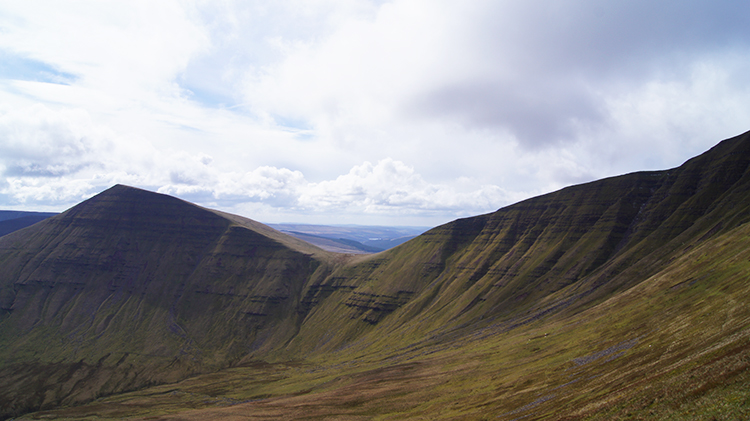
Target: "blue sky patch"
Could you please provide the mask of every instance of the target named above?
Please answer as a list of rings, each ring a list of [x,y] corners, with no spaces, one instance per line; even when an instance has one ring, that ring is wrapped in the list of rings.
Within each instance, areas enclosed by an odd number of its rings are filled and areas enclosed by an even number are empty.
[[[31,81],[70,85],[77,79],[75,75],[61,71],[44,62],[33,59],[2,50],[0,50],[0,79],[5,79]]]

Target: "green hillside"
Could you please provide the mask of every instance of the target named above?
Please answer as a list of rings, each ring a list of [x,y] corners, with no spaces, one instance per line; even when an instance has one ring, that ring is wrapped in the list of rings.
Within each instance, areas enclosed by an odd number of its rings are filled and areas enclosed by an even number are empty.
[[[4,268],[0,285],[0,372],[5,380],[0,386],[4,413],[11,413],[90,400],[98,396],[184,378],[189,375],[225,367],[281,345],[295,334],[300,287],[306,282],[326,273],[328,254],[307,244],[249,220],[206,210],[174,198],[123,186],[116,186],[90,200],[34,226],[6,235],[0,242],[0,266]]]
[[[137,419],[504,419],[740,419],[749,416],[750,312],[750,132],[728,140],[673,170],[635,173],[570,187],[483,215],[445,224],[386,252],[361,257],[329,253],[250,220],[205,209],[169,197],[119,185],[59,215],[0,239],[0,364],[0,400],[5,417],[42,409],[26,418]]]

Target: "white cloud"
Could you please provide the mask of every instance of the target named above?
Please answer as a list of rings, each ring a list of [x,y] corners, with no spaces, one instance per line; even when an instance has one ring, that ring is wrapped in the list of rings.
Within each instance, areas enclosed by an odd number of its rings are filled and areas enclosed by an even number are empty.
[[[4,173],[9,175],[47,177],[63,176],[97,164],[96,157],[92,152],[94,148],[105,149],[109,146],[99,142],[100,136],[92,132],[93,125],[87,113],[81,110],[66,110],[60,113],[54,113],[40,104],[21,111],[14,111],[0,115],[0,148],[3,152],[2,159],[5,168]]]
[[[424,215],[434,218],[434,214],[444,215],[437,221],[444,221],[446,213],[452,217],[463,216],[491,211],[508,201],[509,195],[497,186],[478,186],[470,180],[458,180],[460,185],[441,185],[428,183],[410,167],[401,162],[388,158],[374,164],[367,162],[355,166],[346,174],[329,181],[311,182],[300,172],[283,168],[261,167],[245,173],[222,173],[212,168],[189,165],[182,168],[182,173],[177,177],[170,173],[171,183],[160,188],[160,192],[181,196],[229,210],[239,208],[250,202],[264,205],[266,221],[281,222],[273,212],[289,213],[291,209],[298,213],[335,216],[358,215],[361,222],[385,215]],[[200,176],[201,183],[196,183],[196,176]]]
[[[0,45],[3,49],[47,63],[61,71],[76,75],[79,85],[135,100],[148,100],[143,95],[163,94],[172,95],[177,94],[172,83],[175,74],[185,69],[191,57],[206,52],[210,45],[209,37],[201,24],[191,21],[195,12],[188,3],[168,0],[156,2],[145,1],[111,2],[86,1],[67,4],[55,2],[21,2],[3,5],[3,15],[16,18],[4,20],[0,37]]]
[[[385,158],[374,165],[369,162],[354,167],[345,175],[340,176],[335,179],[314,184],[300,197],[300,204],[315,210],[348,210],[352,212],[375,213],[411,213],[441,211],[454,214],[469,211],[478,212],[492,210],[507,200],[506,194],[496,186],[481,186],[473,191],[459,191],[452,186],[431,184],[427,182],[409,166],[401,162]]]
[[[454,185],[431,184],[405,163],[388,158],[374,164],[367,162],[354,166],[348,173],[331,180],[311,182],[300,171],[264,165],[247,172],[228,171],[216,166],[212,156],[205,154],[190,155],[186,150],[168,154],[155,148],[144,139],[120,137],[108,127],[94,124],[86,111],[78,109],[54,110],[41,105],[35,105],[28,108],[0,113],[0,147],[5,152],[0,159],[5,182],[0,191],[7,203],[46,209],[51,201],[68,206],[116,183],[146,186],[158,191],[228,210],[241,209],[244,203],[261,203],[267,221],[280,211],[285,215],[291,212],[336,215],[357,214],[365,221],[372,216],[391,215],[424,215],[443,223],[447,215],[454,217],[490,211],[507,202],[509,195],[497,186],[482,186],[464,178]]]
[[[483,139],[492,137],[496,143],[515,144],[514,156],[497,158],[510,161],[501,174],[491,166],[476,166],[495,179],[509,179],[508,189],[536,179],[536,186],[522,189],[544,191],[575,181],[583,181],[629,171],[675,165],[713,145],[717,140],[745,131],[748,92],[738,80],[744,70],[733,57],[746,57],[750,49],[750,35],[735,10],[727,4],[642,3],[610,4],[580,1],[515,3],[509,2],[424,2],[404,0],[383,5],[377,15],[354,18],[322,39],[287,45],[285,59],[268,67],[265,74],[248,79],[245,95],[258,111],[279,122],[306,127],[321,141],[372,159],[392,156],[422,169],[425,174],[437,172],[434,156],[449,157],[453,164],[442,168],[452,177],[481,174],[454,172],[453,167],[469,168],[497,150],[508,151],[507,147],[488,145]],[[654,102],[645,91],[667,85],[686,89],[667,113],[651,113]],[[735,111],[729,114],[716,112],[715,103],[736,103]],[[730,74],[718,81],[700,67]],[[567,170],[550,171],[565,155]],[[695,124],[702,120],[716,120],[722,124]],[[511,162],[529,162],[530,167],[520,168]],[[673,95],[659,98],[664,103],[675,99]],[[711,83],[712,90],[693,89]],[[513,172],[526,174],[525,180],[514,176]]]
[[[169,0],[161,2],[20,2],[0,4],[0,57],[8,64],[0,70],[0,207],[37,209],[68,206],[117,182],[158,190],[262,220],[331,222],[434,223],[491,210],[524,198],[575,183],[631,171],[675,166],[725,138],[745,131],[750,110],[749,69],[750,33],[743,19],[750,6],[729,1],[597,2],[584,0],[538,1],[342,0],[234,1]]]

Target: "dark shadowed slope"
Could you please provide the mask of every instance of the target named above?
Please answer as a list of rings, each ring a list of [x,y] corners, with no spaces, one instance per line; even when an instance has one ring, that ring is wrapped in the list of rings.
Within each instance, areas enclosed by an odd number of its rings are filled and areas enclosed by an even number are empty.
[[[35,212],[13,211],[0,211],[0,237],[1,237],[10,233],[34,224],[52,216],[56,215],[56,213]]]
[[[295,334],[299,317],[296,306],[305,283],[326,272],[327,253],[250,220],[210,211],[171,197],[122,186],[116,186],[60,215],[0,238],[0,371],[4,380],[0,386],[2,412],[10,413],[86,400],[102,394],[135,388],[237,363],[259,352],[277,347]]]

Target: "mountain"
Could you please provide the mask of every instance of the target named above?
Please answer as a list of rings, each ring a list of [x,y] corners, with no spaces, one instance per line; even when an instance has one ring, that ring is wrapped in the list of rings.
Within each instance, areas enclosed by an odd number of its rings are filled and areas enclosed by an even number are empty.
[[[0,211],[0,237],[17,230],[32,225],[49,217],[56,215],[55,213],[35,212],[13,211]]]
[[[304,283],[324,275],[331,258],[326,252],[250,220],[207,210],[174,198],[119,185],[63,213],[0,239],[0,266],[4,268],[0,288],[0,372],[5,380],[0,389],[5,414],[88,400],[97,396],[178,379],[195,373],[228,366],[284,343],[293,335],[300,315],[296,308]]]
[[[251,416],[257,419],[517,419],[746,418],[750,412],[750,235],[750,132],[725,141],[672,170],[627,174],[567,188],[482,215],[445,224],[387,251],[356,256],[331,253],[250,220],[206,209],[170,197],[119,185],[57,216],[0,238],[0,352],[0,400],[5,417],[42,409],[25,418],[116,419],[220,419]]]

